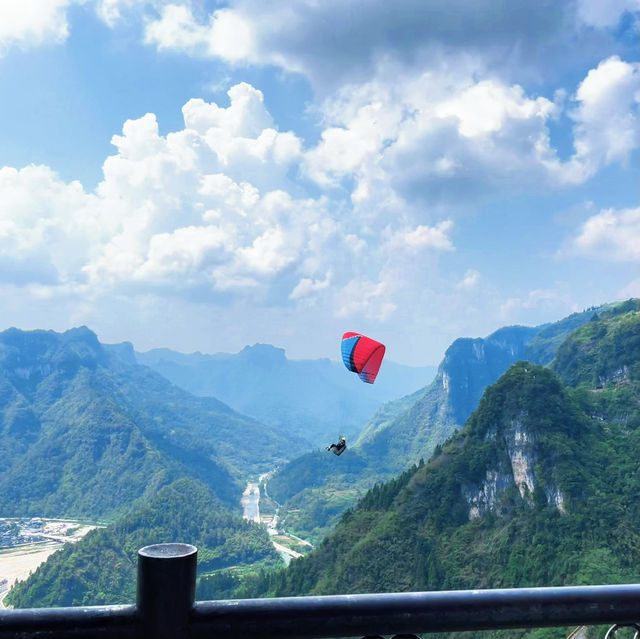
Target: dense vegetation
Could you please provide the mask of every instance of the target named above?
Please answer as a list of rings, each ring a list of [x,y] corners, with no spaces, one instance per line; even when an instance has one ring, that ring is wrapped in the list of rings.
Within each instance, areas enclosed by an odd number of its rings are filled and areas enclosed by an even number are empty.
[[[265,530],[232,514],[204,484],[190,479],[182,479],[162,488],[155,497],[140,505],[107,527],[94,530],[76,545],[69,545],[57,552],[28,579],[16,585],[8,595],[7,602],[17,607],[34,607],[130,603],[135,601],[135,581],[138,549],[150,544],[179,541],[194,544],[198,549],[198,570],[201,582],[211,572],[237,565],[248,566],[256,564],[264,566],[279,564],[280,560],[273,548]],[[206,586],[199,587],[198,596],[206,596]]]
[[[640,313],[630,306],[602,314],[572,333],[552,364],[559,371],[522,361],[512,366],[485,394],[464,428],[437,447],[429,462],[417,464],[389,483],[375,485],[354,508],[347,511],[336,528],[308,557],[293,562],[286,571],[265,572],[257,579],[237,585],[233,596],[284,595],[557,585],[577,585],[638,582],[640,575],[637,564],[640,511],[640,429],[637,420],[620,409],[627,404],[637,411],[640,400],[637,360]],[[508,634],[540,639],[557,635],[557,631],[535,630]],[[594,369],[614,374],[593,374]]]
[[[246,474],[267,470],[301,442],[237,413],[214,398],[197,398],[176,387],[157,374],[102,346],[90,329],[82,328],[59,334],[49,331],[23,331],[12,329],[0,333],[0,511],[5,516],[102,516],[119,513],[140,496],[151,496],[163,485],[187,475],[204,481],[227,503],[236,506]]]
[[[635,301],[597,311],[563,338],[549,367],[520,360],[489,386],[463,428],[435,446],[434,453],[426,462],[419,460],[391,481],[379,481],[340,517],[323,491],[327,484],[320,477],[344,478],[343,491],[334,491],[334,499],[347,501],[363,494],[358,479],[370,462],[357,446],[338,458],[320,451],[298,459],[267,485],[271,498],[293,502],[306,496],[306,509],[299,509],[297,527],[312,529],[314,516],[340,519],[334,531],[307,557],[292,562],[288,569],[275,569],[276,560],[265,532],[230,515],[204,485],[174,484],[157,494],[162,510],[141,501],[136,510],[107,528],[93,533],[74,548],[61,550],[12,595],[17,605],[49,605],[48,590],[59,593],[55,604],[132,600],[132,572],[137,548],[148,543],[180,539],[200,547],[201,573],[197,597],[206,598],[637,582],[640,508],[640,429],[637,416],[640,403],[640,369],[637,358],[640,330],[640,304]],[[508,635],[538,639],[555,636],[552,631],[539,630]],[[339,460],[342,475],[332,472]],[[537,347],[550,354],[540,340]]]
[[[528,364],[517,364],[489,390],[465,428],[442,447],[427,464],[416,467],[394,482],[373,488],[355,509],[347,512],[336,530],[310,557],[293,563],[288,571],[270,579],[266,589],[273,594],[288,594],[491,587],[634,581],[638,576],[634,555],[638,542],[638,454],[638,431],[588,418],[550,370]],[[535,488],[530,492],[515,485],[508,450],[513,446],[515,422],[530,445],[521,451],[528,458]],[[495,501],[481,502],[491,477],[496,488]],[[471,516],[474,495],[479,497],[480,516]],[[560,507],[553,501],[561,494]]]
[[[577,328],[589,322],[596,311],[591,309],[581,313],[576,313],[557,322],[532,328],[516,326],[502,328],[484,339],[461,338],[455,341],[446,352],[435,379],[428,387],[411,395],[383,405],[364,428],[354,446],[350,446],[338,463],[320,453],[304,456],[283,467],[269,483],[270,494],[283,504],[287,529],[313,541],[320,539],[337,523],[341,512],[354,505],[359,497],[377,481],[387,480],[423,458],[428,459],[436,447],[460,428],[475,409],[486,387],[497,380],[518,359],[526,359],[535,363],[548,364],[564,340]],[[611,306],[600,307],[600,312],[606,312]]]

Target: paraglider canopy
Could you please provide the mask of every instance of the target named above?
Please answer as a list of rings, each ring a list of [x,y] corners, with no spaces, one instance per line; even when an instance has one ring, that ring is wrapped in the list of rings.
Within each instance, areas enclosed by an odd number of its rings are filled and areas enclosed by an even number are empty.
[[[355,332],[344,332],[342,339],[342,349],[341,347],[343,361],[348,370],[357,373],[363,382],[373,384],[379,371],[385,352],[385,347],[382,343]]]

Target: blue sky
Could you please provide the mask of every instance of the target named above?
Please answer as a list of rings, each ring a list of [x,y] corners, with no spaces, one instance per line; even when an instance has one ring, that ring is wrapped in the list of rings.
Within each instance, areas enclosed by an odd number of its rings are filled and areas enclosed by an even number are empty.
[[[28,0],[0,5],[0,327],[64,329],[86,323],[106,342],[131,341],[139,351],[162,346],[188,352],[237,351],[247,344],[265,341],[285,348],[290,358],[338,357],[341,332],[354,329],[386,342],[390,359],[413,365],[437,364],[449,344],[459,336],[484,336],[504,325],[548,322],[593,305],[640,295],[639,108],[639,19],[636,0],[571,0],[533,3],[520,0],[285,1],[233,0],[225,3],[151,0]]]

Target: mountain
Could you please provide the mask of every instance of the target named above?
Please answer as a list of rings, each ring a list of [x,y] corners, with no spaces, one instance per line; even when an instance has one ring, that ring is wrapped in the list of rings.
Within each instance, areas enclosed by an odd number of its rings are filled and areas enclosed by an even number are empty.
[[[462,427],[476,407],[486,387],[497,380],[512,364],[522,359],[544,364],[549,363],[562,343],[577,328],[590,322],[598,310],[603,313],[616,305],[606,305],[568,316],[560,321],[536,327],[515,326],[502,328],[485,338],[459,338],[448,348],[432,384],[410,395],[383,405],[365,426],[357,440],[330,470],[325,467],[332,462],[323,451],[309,454],[282,467],[269,482],[269,494],[283,506],[282,513],[289,530],[315,542],[334,527],[343,510],[352,505],[377,481],[385,481],[423,459],[429,458],[436,446]],[[306,469],[302,476],[310,479],[309,485],[300,480],[299,470],[302,465]]]
[[[177,540],[195,545],[198,549],[198,573],[200,582],[207,573],[240,564],[257,566],[274,565],[282,563],[270,541],[266,530],[231,513],[204,483],[184,478],[165,486],[154,496],[105,528],[96,529],[75,545],[69,544],[55,553],[26,580],[15,585],[6,600],[16,608],[117,604],[135,602],[137,552],[139,548],[156,543],[169,543]]]
[[[419,463],[389,483],[375,485],[356,507],[346,512],[333,533],[308,556],[292,563],[287,571],[264,577],[250,594],[288,595],[612,583],[634,583],[639,577],[636,554],[640,538],[637,523],[640,517],[640,429],[636,420],[622,411],[629,389],[633,391],[635,412],[640,402],[640,380],[637,354],[640,348],[640,304],[636,301],[621,310],[605,313],[570,333],[548,368],[523,361],[514,364],[496,383],[487,388],[477,408],[460,431],[438,446],[430,461]]]
[[[0,511],[5,516],[106,516],[127,506],[137,498],[155,494],[160,487],[184,476],[199,479],[211,487],[224,502],[238,504],[242,478],[271,468],[273,464],[305,449],[302,442],[238,413],[216,399],[196,397],[176,387],[161,376],[102,345],[90,329],[83,327],[61,333],[12,329],[0,333]]]
[[[549,363],[562,343],[572,331],[590,321],[597,309],[595,307],[580,313],[575,313],[557,322],[536,327],[513,326],[502,328],[485,338],[462,338],[455,340],[445,353],[435,378],[407,411],[399,413],[395,420],[391,420],[382,428],[370,422],[360,434],[356,446],[361,453],[378,459],[381,465],[393,473],[400,472],[410,464],[430,455],[437,443],[444,441],[456,430],[460,428],[475,409],[486,387],[495,382],[515,361],[524,360],[544,365]],[[599,307],[602,313],[608,306]]]
[[[245,348],[237,354],[184,354],[166,349],[157,349],[135,355],[138,362],[151,368],[182,388],[198,396],[215,396],[240,412],[304,438],[312,445],[326,445],[328,439],[344,434],[350,439],[355,437],[380,404],[417,390],[430,382],[435,372],[435,367],[408,367],[386,360],[374,386],[365,385],[354,375],[349,374],[342,364],[325,359],[313,360],[288,360],[283,349],[266,344],[256,344]]]

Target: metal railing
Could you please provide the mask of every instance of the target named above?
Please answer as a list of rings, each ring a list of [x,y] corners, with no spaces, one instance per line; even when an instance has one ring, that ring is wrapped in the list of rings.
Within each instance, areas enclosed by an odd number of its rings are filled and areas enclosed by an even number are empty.
[[[132,605],[0,610],[0,639],[36,638],[57,639],[83,638],[154,639],[212,638],[219,639],[308,639],[324,637],[355,637],[389,635],[411,635],[453,631],[614,624],[635,626],[640,619],[640,585],[533,588],[294,597],[263,599],[195,602],[196,568],[197,549],[188,544],[161,544],[142,548],[138,554],[137,603]]]

